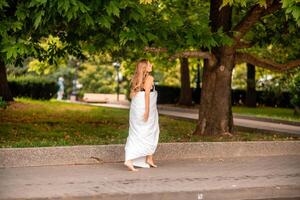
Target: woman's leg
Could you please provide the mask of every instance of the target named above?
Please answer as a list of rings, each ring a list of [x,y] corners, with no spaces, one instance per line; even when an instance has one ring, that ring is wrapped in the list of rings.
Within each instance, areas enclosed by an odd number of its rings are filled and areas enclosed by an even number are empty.
[[[131,160],[128,160],[124,162],[124,165],[127,166],[130,171],[140,171],[138,169],[134,168],[134,167]]]
[[[146,162],[152,166],[152,167],[156,167],[158,166],[154,164],[153,159],[153,155],[147,155],[146,158]]]

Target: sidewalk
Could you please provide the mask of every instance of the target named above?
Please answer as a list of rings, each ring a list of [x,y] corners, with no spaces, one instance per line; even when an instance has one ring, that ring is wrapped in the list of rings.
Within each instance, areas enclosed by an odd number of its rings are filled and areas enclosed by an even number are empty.
[[[300,135],[300,122],[293,122],[281,120],[261,118],[256,117],[252,116],[247,116],[238,114],[238,115],[234,114],[233,121],[234,119],[234,124],[237,129],[248,131],[255,130],[264,132],[281,133]],[[159,114],[173,117],[186,119],[191,120],[198,120],[198,109],[193,109],[173,107],[166,105],[158,105],[158,110]],[[91,105],[97,106],[108,107],[120,108],[125,109],[129,109],[130,103],[123,102],[122,104],[112,103],[95,103],[75,102],[75,103]],[[70,102],[69,100],[65,102]]]
[[[162,199],[196,200],[203,199],[207,200],[212,199],[224,200],[261,199],[274,199],[272,198],[284,199],[288,198],[295,199],[300,199],[300,155],[285,155],[283,156],[253,157],[196,159],[155,161],[159,168],[152,168],[148,169],[140,168],[138,172],[134,172],[128,171],[123,162],[86,165],[74,165],[54,166],[7,168],[0,169],[0,199],[15,199],[19,198],[36,199],[56,198],[57,199],[103,199],[107,200],[114,199],[122,200],[129,199],[157,200]]]

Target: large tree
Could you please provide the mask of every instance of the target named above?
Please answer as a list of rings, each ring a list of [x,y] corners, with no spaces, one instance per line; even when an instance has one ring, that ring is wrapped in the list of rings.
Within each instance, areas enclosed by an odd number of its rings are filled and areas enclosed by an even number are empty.
[[[22,60],[27,57],[33,57],[52,62],[56,60],[56,57],[61,57],[67,54],[75,55],[75,57],[82,57],[82,49],[90,51],[107,52],[114,56],[115,59],[122,57],[124,58],[129,55],[134,58],[142,54],[137,49],[146,46],[156,37],[152,32],[151,27],[145,25],[146,11],[150,7],[133,0],[126,0],[122,1],[116,0],[106,1],[90,0],[92,1],[70,0],[0,0],[0,94],[5,100],[9,101],[13,100],[8,86],[6,72],[6,64],[11,63],[16,66],[22,63]],[[63,49],[53,45],[46,51],[39,47],[38,43],[42,37],[47,37],[51,34],[58,37],[66,44]],[[150,17],[153,14],[147,13]],[[152,22],[148,21],[148,24]]]
[[[213,48],[211,55],[214,59],[212,62],[205,62],[204,69],[203,84],[201,98],[201,103],[199,113],[199,120],[194,134],[225,134],[233,132],[233,119],[231,105],[231,83],[232,71],[236,63],[245,62],[257,66],[266,67],[277,70],[284,70],[295,67],[300,66],[300,60],[291,61],[285,64],[280,64],[268,59],[260,58],[257,56],[244,52],[239,51],[239,49],[247,47],[248,42],[244,40],[244,36],[250,31],[253,26],[261,20],[264,16],[269,15],[278,11],[283,7],[279,0],[266,0],[265,5],[253,4],[243,17],[236,25],[232,25],[233,11],[233,5],[227,4],[224,5],[222,0],[211,0],[210,12],[211,28],[213,32],[217,31],[220,27],[232,40],[234,44]]]
[[[299,7],[299,3],[293,0],[281,0],[251,1],[241,0],[237,1],[233,0],[210,0],[209,11],[209,18],[203,17],[201,23],[194,23],[189,27],[185,27],[185,31],[188,44],[180,52],[176,49],[170,59],[189,57],[193,57],[204,58],[204,67],[199,114],[199,119],[194,134],[229,134],[233,133],[233,119],[231,105],[231,86],[232,72],[235,64],[246,63],[278,71],[284,71],[300,66],[299,53],[295,53],[299,48],[299,30],[300,20]],[[282,59],[274,60],[274,52],[270,51],[268,56],[263,54],[266,48],[274,48],[271,50],[285,49],[289,45],[294,46],[294,52],[290,51],[284,55],[289,55]],[[283,42],[279,42],[281,37],[282,25],[280,21],[284,20],[284,27],[288,27],[284,34],[284,38],[290,38]],[[188,1],[190,5],[203,3],[198,1]],[[201,35],[201,29],[206,31],[208,35]],[[163,46],[171,48],[168,43]],[[199,32],[194,30],[200,26]],[[166,4],[167,1],[160,1]],[[209,30],[206,30],[208,24]],[[172,38],[167,39],[167,41],[171,40]]]
[[[21,65],[23,61],[23,59],[31,56],[43,60],[47,59],[51,63],[55,60],[54,57],[60,54],[68,53],[80,55],[80,50],[77,48],[76,41],[71,45],[67,45],[62,49],[56,48],[55,44],[47,51],[46,51],[38,45],[40,38],[44,37],[48,37],[51,33],[56,35],[61,34],[64,29],[70,29],[69,25],[72,23],[90,24],[89,14],[86,12],[91,9],[79,0],[68,1],[68,0],[61,1],[57,0],[50,1],[44,0],[33,0],[29,1],[13,0],[0,0],[0,96],[2,96],[4,100],[11,101],[13,100],[7,81],[6,68],[6,64],[10,63],[16,66]]]
[[[18,55],[22,56],[28,52],[35,52],[31,45],[27,48],[28,39],[30,44],[45,34],[46,36],[53,32],[62,34],[72,47],[79,43],[97,50],[110,52],[114,57],[125,57],[129,54],[132,59],[137,59],[141,54],[141,49],[145,46],[156,47],[165,47],[171,55],[170,59],[196,57],[204,59],[204,67],[199,118],[194,134],[224,134],[233,132],[233,123],[231,105],[231,85],[232,71],[235,64],[243,62],[280,71],[299,66],[300,61],[292,57],[283,60],[286,64],[280,63],[247,50],[256,35],[252,36],[252,39],[248,40],[249,35],[257,25],[264,27],[273,22],[265,18],[271,15],[279,18],[283,17],[274,15],[284,9],[286,15],[293,15],[296,22],[300,25],[299,4],[292,0],[282,0],[283,4],[278,0],[255,1],[237,0],[213,0],[209,2],[192,0],[188,1],[178,0],[174,1],[168,0],[154,1],[149,5],[141,5],[137,2],[132,0],[90,1],[85,4],[78,0],[52,0],[10,1],[0,0],[1,18],[1,48],[1,58],[5,58],[0,64],[5,67],[6,60],[18,60]],[[291,38],[288,44],[298,46]],[[2,86],[6,79],[2,79],[0,85]],[[179,12],[183,7],[186,13]],[[290,35],[291,27],[286,34]],[[267,45],[260,45],[264,49]],[[6,95],[5,89],[2,95]],[[288,18],[288,22],[293,19]],[[272,34],[269,38],[273,38]]]

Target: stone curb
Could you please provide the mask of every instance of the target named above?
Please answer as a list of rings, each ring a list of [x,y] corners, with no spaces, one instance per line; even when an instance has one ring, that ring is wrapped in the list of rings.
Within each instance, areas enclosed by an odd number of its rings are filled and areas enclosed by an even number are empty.
[[[111,145],[87,145],[69,146],[47,147],[17,148],[4,148],[0,149],[0,168],[13,167],[35,166],[56,165],[90,164],[97,164],[105,162],[124,162],[124,144],[113,144]],[[199,142],[177,143],[159,143],[154,156],[156,160],[182,159],[195,158],[219,158],[249,156],[262,156],[285,155],[300,155],[300,141],[254,141],[249,142]]]

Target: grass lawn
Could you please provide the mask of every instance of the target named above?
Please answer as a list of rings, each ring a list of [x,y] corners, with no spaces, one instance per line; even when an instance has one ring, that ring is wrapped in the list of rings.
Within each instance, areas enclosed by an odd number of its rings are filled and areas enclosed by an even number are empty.
[[[47,101],[41,101],[22,98],[17,98],[15,102],[5,109],[0,109],[0,147],[24,147],[47,146],[81,145],[94,144],[125,144],[128,134],[128,130],[129,110],[115,108],[99,107],[61,102],[55,100]],[[165,116],[159,116],[160,136],[159,143],[170,142],[185,142],[208,141],[242,141],[265,140],[299,140],[300,137],[272,134],[264,134],[239,132],[232,136],[193,136],[192,133],[195,127],[195,123],[184,120],[175,119]]]
[[[250,116],[263,117],[277,119],[281,119],[291,121],[296,121],[300,122],[300,116],[296,116],[292,113],[294,113],[294,110],[289,108],[281,108],[265,107],[251,108],[239,106],[234,106],[233,108],[233,112],[237,114],[250,115]]]
[[[262,107],[252,108],[241,106],[234,106],[232,107],[233,113],[244,115],[246,115],[260,117],[278,119],[300,122],[300,116],[295,116],[294,114],[294,110],[290,108],[284,108],[266,107]],[[177,105],[171,104],[165,104],[168,106],[172,106],[186,108],[192,108],[197,109],[199,108],[199,104],[192,106]]]

